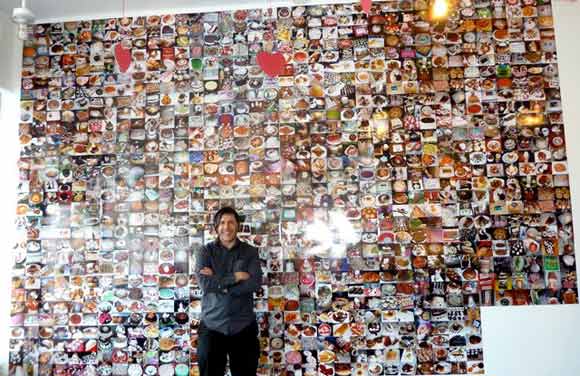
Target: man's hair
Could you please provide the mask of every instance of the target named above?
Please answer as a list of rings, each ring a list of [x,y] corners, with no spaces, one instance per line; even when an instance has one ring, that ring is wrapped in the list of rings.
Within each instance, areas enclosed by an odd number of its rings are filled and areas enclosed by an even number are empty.
[[[225,214],[229,214],[234,216],[238,225],[238,227],[241,225],[242,221],[242,217],[238,214],[236,210],[231,207],[223,207],[217,211],[214,216],[213,223],[214,221],[214,227],[217,228],[220,222],[223,215]]]

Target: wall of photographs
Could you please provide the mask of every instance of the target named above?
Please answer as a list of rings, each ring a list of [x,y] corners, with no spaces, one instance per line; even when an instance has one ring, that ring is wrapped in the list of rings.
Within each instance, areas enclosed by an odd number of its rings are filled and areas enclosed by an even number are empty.
[[[368,16],[356,4],[295,7],[196,14],[152,16],[36,25],[34,40],[24,43],[19,136],[21,151],[17,215],[22,241],[15,247],[12,283],[10,374],[71,375],[197,375],[196,343],[201,291],[192,273],[196,249],[211,239],[211,216],[220,206],[232,205],[245,215],[241,236],[259,248],[265,280],[255,299],[261,340],[260,375],[360,375],[479,374],[484,372],[479,306],[578,303],[567,166],[552,13],[549,0],[461,0],[447,21],[429,21],[426,0],[375,2]],[[281,76],[270,79],[255,63],[259,51],[282,52],[288,61]],[[131,51],[130,70],[121,72],[113,54],[117,43]]]

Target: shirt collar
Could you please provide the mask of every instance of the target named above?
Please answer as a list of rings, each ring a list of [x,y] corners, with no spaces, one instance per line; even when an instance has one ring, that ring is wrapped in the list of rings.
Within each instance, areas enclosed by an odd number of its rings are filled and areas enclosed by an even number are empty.
[[[218,246],[227,250],[233,250],[237,248],[241,243],[241,242],[237,236],[234,245],[231,249],[229,249],[222,244],[219,239],[219,236],[216,240],[216,243]]]

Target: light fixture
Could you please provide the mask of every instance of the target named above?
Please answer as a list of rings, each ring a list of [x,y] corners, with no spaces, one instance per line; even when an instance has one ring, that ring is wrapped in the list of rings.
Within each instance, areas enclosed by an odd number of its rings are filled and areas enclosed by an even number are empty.
[[[432,4],[432,8],[431,11],[432,18],[436,20],[445,18],[448,15],[450,6],[449,5],[449,0],[434,0]]]
[[[32,38],[33,30],[32,24],[34,23],[35,19],[34,13],[27,7],[27,0],[21,0],[21,6],[13,9],[12,18],[13,22],[18,25],[18,38],[22,40],[27,40]]]

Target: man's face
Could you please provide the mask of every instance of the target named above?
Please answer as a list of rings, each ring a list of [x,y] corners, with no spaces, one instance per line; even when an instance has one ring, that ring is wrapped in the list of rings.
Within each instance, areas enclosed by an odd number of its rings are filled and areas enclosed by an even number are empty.
[[[229,244],[235,240],[237,235],[239,225],[234,215],[232,214],[223,214],[221,217],[217,227],[217,231],[219,239],[221,243]]]

